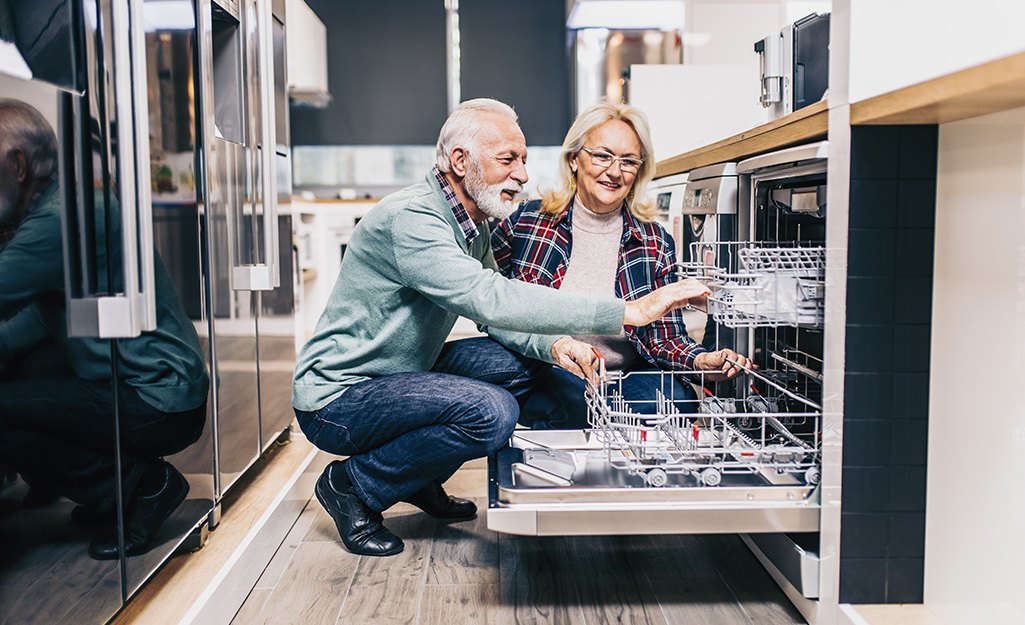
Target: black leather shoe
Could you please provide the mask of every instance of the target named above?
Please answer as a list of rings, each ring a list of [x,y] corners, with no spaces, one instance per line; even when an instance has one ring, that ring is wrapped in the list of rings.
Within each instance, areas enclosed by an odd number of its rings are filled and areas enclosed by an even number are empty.
[[[333,471],[345,470],[341,460],[330,463],[318,480],[315,489],[316,497],[333,519],[346,549],[356,555],[383,556],[393,555],[402,551],[404,547],[403,541],[392,533],[382,524],[383,518],[380,512],[373,511],[352,491],[341,491],[334,486],[330,477]]]
[[[180,472],[166,461],[159,470],[163,473],[163,481],[159,489],[154,493],[134,496],[129,504],[125,533],[126,555],[131,556],[139,555],[147,552],[160,527],[185,499],[189,489],[188,482]],[[116,530],[112,532],[108,530],[89,545],[89,553],[93,558],[102,560],[118,558],[118,548]]]
[[[471,501],[465,499],[449,496],[444,490],[442,485],[436,481],[432,481],[408,498],[405,501],[419,508],[435,518],[449,520],[469,520],[475,518],[477,514],[477,506]]]

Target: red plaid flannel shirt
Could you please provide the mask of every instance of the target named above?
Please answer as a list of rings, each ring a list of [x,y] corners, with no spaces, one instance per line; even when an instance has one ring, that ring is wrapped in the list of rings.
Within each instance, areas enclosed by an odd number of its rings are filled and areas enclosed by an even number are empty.
[[[541,213],[539,199],[524,204],[491,232],[491,242],[495,259],[504,276],[558,289],[566,272],[572,245],[572,206],[556,215]],[[623,209],[624,226],[619,255],[615,295],[627,301],[634,300],[662,286],[676,281],[675,268],[675,244],[660,224],[640,222]],[[688,336],[682,313],[678,310],[644,327],[625,326],[626,334],[639,353],[652,365],[669,370],[692,370],[695,356],[707,350]]]

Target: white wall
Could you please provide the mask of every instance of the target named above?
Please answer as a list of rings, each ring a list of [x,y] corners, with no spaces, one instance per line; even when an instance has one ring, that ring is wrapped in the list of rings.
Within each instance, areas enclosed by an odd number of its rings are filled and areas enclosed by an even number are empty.
[[[754,51],[754,44],[784,26],[811,13],[830,11],[830,0],[687,0],[686,5],[686,26],[683,35],[683,66],[647,65],[631,67],[630,101],[647,113],[650,121],[657,160],[661,160],[715,142],[765,123],[769,120],[768,111],[759,104],[759,56]]]
[[[946,625],[1025,624],[1025,403],[1025,108],[942,125],[939,136],[935,264],[932,338],[925,578],[925,603]]]
[[[1025,2],[1019,0],[851,0],[850,5],[850,102],[855,102],[1020,52],[1025,50]]]
[[[758,102],[759,86],[756,78],[752,78],[746,65],[633,65],[631,69],[630,101],[647,114],[651,128],[656,160],[661,160],[692,150],[755,127],[768,121],[768,112]]]
[[[0,73],[0,97],[8,97],[12,94],[16,94],[19,99],[35,107],[51,124],[56,131],[58,112],[58,89],[37,81],[25,81]]]

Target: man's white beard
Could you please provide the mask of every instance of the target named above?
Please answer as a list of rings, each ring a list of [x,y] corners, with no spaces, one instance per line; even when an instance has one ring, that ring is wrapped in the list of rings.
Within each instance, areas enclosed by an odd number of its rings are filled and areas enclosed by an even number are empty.
[[[483,178],[482,168],[471,159],[471,162],[464,180],[465,187],[467,194],[476,204],[478,209],[489,217],[499,220],[503,220],[515,211],[517,204],[515,199],[507,201],[502,198],[502,192],[505,190],[516,193],[522,192],[522,184],[507,180],[493,185],[486,185]]]

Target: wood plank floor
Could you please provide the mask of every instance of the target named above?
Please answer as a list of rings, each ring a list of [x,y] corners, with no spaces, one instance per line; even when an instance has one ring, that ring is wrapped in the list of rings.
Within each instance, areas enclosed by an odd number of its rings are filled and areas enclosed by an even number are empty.
[[[738,537],[731,535],[585,537],[517,537],[488,531],[486,524],[486,465],[482,459],[461,469],[446,486],[451,494],[474,498],[483,513],[473,521],[449,524],[435,520],[406,504],[399,504],[385,513],[386,525],[405,540],[406,548],[400,555],[384,558],[357,557],[344,550],[332,520],[315,499],[311,500],[233,621],[235,625],[300,623],[307,625],[346,623],[486,624],[533,623],[583,624],[608,623],[721,625],[758,624],[785,625],[805,622]]]

